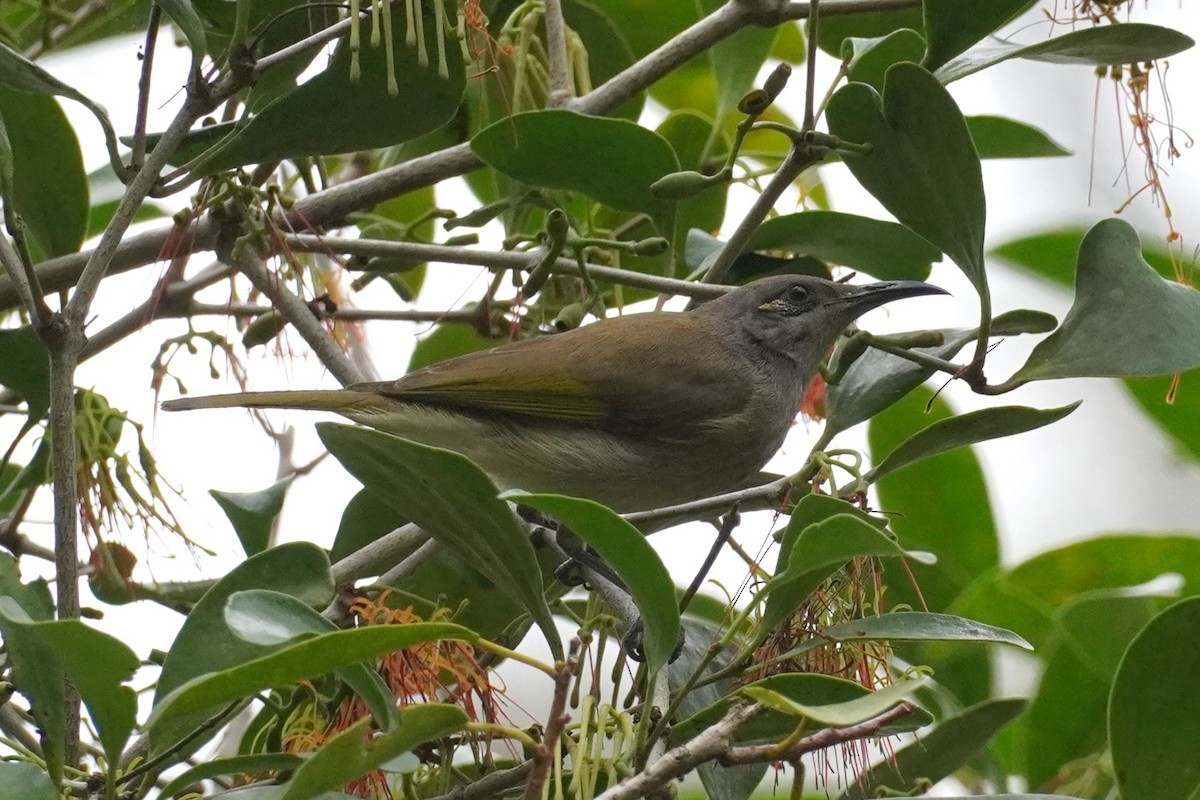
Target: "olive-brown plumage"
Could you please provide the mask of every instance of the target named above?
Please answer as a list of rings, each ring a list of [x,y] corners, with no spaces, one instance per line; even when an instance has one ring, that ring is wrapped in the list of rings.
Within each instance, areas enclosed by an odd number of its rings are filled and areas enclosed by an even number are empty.
[[[422,443],[462,452],[478,464],[502,487],[588,497],[625,512],[689,501],[744,486],[775,453],[794,420],[805,388],[842,331],[862,313],[892,300],[943,291],[923,282],[892,282],[854,286],[806,276],[775,276],[740,287],[687,313],[655,312],[607,319],[564,333],[538,337],[445,361],[389,382],[363,383],[332,391],[255,392],[165,401],[165,410],[243,406],[330,410],[360,423]]]

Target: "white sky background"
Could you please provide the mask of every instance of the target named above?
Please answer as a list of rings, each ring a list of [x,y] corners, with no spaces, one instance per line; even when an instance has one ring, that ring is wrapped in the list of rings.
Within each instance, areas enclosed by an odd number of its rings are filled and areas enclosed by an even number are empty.
[[[1200,470],[1185,460],[1113,381],[1073,380],[1037,383],[999,398],[979,398],[955,383],[943,394],[959,411],[990,405],[1060,406],[1081,398],[1086,402],[1066,420],[1042,430],[978,446],[990,488],[1006,563],[1014,563],[1061,543],[1110,530],[1194,530],[1200,513]],[[1123,152],[1130,139],[1123,100],[1119,107],[1107,79],[1096,101],[1096,80],[1089,68],[1012,61],[952,84],[951,90],[966,114],[997,113],[1036,125],[1076,153],[1068,158],[983,162],[988,201],[988,245],[1069,223],[1089,225],[1111,215],[1132,192],[1121,171],[1127,162],[1135,190],[1142,174],[1141,158]],[[191,536],[222,555],[195,566],[173,539],[152,545],[160,555],[175,553],[174,563],[158,561],[152,575],[162,580],[220,575],[243,559],[236,539],[207,489],[253,491],[273,484],[278,463],[273,445],[244,412],[232,411],[155,415],[149,368],[162,339],[185,332],[183,320],[160,322],[80,367],[77,383],[105,394],[113,406],[146,423],[163,478],[185,489],[186,502],[175,505]],[[128,39],[44,59],[46,69],[107,107],[120,134],[131,131],[140,39]],[[331,543],[343,506],[359,485],[331,458],[292,487],[282,516],[281,541],[310,540],[327,547]],[[951,290],[956,297],[905,300],[862,320],[873,331],[973,325],[977,314],[970,286],[954,266],[940,265],[930,279]],[[335,383],[292,334],[289,358],[259,346],[245,359],[255,388],[335,388]],[[150,603],[108,608],[98,626],[130,641],[140,655],[169,643],[181,617]],[[1200,240],[1200,154],[1184,148],[1183,160],[1168,166],[1167,189],[1188,253]],[[1063,316],[1071,296],[1043,282],[991,264],[995,311],[1031,306]],[[151,130],[162,130],[178,106],[187,55],[161,38],[151,102]],[[1200,135],[1200,105],[1194,98],[1200,79],[1200,53],[1195,48],[1171,59],[1168,82],[1178,129]],[[158,264],[106,282],[93,310],[95,331],[144,299],[163,270]],[[401,375],[416,337],[428,327],[389,322],[366,325],[371,354],[382,377]],[[709,529],[697,526],[654,535],[654,542],[679,583],[687,583],[708,549]],[[418,307],[433,309],[480,296],[485,271],[448,265],[435,267]],[[888,217],[839,165],[822,171],[837,210]],[[1135,19],[1168,25],[1200,38],[1200,9],[1189,3],[1161,0],[1149,9],[1138,8]],[[235,391],[232,379],[209,380],[207,353],[172,364],[194,394]],[[83,140],[89,171],[106,160],[96,124],[85,112],[66,101],[63,105]],[[1022,363],[1035,337],[1008,340],[989,358],[989,377],[1000,381]],[[1168,229],[1147,192],[1122,215],[1144,235],[1163,239]],[[312,427],[317,414],[275,415],[298,429],[294,462],[303,464],[322,452]],[[772,469],[797,469],[819,430],[799,422]],[[44,491],[23,531],[52,544],[50,494]],[[771,530],[769,515],[749,516],[737,536],[753,552]],[[742,581],[746,568],[735,558],[723,556],[713,576],[732,590]],[[783,98],[797,119],[803,98],[803,71],[799,68]],[[1033,42],[1050,33],[1040,11],[1027,16],[1021,38]],[[471,196],[461,190],[440,192],[440,202],[463,213],[474,207]],[[362,308],[396,307],[389,290],[356,298]],[[240,339],[229,322],[205,317],[196,324]],[[750,195],[736,190],[727,232],[735,224]],[[861,446],[863,434],[859,428],[837,439],[840,446]],[[26,573],[49,574],[53,568],[26,558]],[[821,88],[837,67],[826,59],[816,85]],[[139,532],[126,541],[143,557]],[[136,577],[153,579],[143,559]],[[206,264],[203,256],[193,258],[192,271]],[[164,399],[175,391],[168,380]]]

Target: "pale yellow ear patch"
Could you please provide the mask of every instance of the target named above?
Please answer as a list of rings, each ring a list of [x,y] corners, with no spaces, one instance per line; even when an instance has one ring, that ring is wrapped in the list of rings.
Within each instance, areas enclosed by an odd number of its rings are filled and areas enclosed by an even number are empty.
[[[777,300],[771,300],[759,306],[759,310],[771,312],[778,312],[782,311],[782,304]]]

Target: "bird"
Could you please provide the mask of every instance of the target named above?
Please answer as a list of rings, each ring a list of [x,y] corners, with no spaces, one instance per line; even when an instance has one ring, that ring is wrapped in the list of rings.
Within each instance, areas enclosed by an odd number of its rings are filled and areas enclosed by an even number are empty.
[[[459,452],[475,462],[499,488],[568,495],[593,500],[621,512],[643,511],[697,500],[748,486],[781,446],[794,421],[806,389],[842,333],[863,313],[900,298],[947,293],[937,286],[917,281],[892,281],[855,285],[811,276],[779,275],[754,280],[686,312],[656,311],[608,318],[564,332],[533,337],[426,366],[393,381],[358,383],[341,389],[250,392],[171,399],[161,405],[165,411],[238,407],[322,410],[418,443]]]

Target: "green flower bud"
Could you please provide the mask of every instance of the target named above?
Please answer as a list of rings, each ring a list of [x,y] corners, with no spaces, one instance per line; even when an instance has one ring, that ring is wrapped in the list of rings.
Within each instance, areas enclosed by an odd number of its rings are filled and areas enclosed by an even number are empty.
[[[696,171],[686,170],[667,174],[651,185],[650,190],[655,197],[671,200],[681,200],[695,195],[707,188],[713,183],[712,179]]]
[[[670,244],[667,239],[660,237],[651,237],[637,242],[633,246],[632,251],[634,255],[643,256],[658,256],[664,254],[669,250]]]

